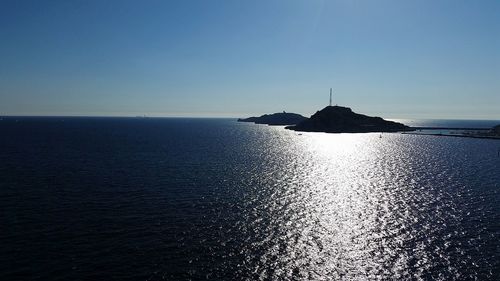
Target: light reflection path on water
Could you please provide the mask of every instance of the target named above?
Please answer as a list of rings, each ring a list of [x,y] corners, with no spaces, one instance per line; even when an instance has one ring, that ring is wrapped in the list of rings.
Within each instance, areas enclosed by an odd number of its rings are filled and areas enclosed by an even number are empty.
[[[254,178],[254,185],[259,196],[252,192],[247,199],[253,206],[246,222],[239,226],[246,233],[245,237],[251,237],[242,251],[252,272],[246,274],[259,279],[308,279],[319,280],[344,279],[348,280],[399,279],[456,279],[474,277],[476,264],[470,253],[464,253],[461,243],[466,243],[466,231],[461,223],[463,215],[454,197],[468,191],[459,169],[454,169],[453,162],[458,155],[453,151],[448,155],[436,155],[426,140],[398,134],[386,134],[381,138],[376,134],[337,134],[305,133],[299,137],[295,132],[282,133],[269,144],[260,144],[260,158],[264,160],[264,172]]]

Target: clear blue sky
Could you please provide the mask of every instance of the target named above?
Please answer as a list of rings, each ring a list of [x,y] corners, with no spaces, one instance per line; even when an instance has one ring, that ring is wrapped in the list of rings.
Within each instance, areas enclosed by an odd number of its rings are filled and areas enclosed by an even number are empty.
[[[140,1],[75,0],[45,1],[1,0],[0,8],[0,115],[98,115],[129,116],[146,114],[153,116],[239,116],[257,115],[285,110],[310,115],[328,104],[329,87],[334,88],[334,103],[351,107],[358,112],[390,118],[453,118],[500,119],[500,1],[383,0],[371,1],[341,0],[337,1],[287,0]]]

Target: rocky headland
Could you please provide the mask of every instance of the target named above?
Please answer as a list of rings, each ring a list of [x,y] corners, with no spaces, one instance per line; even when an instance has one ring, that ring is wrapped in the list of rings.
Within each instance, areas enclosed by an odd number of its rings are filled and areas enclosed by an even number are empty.
[[[252,122],[257,124],[278,125],[294,125],[299,123],[307,119],[307,118],[299,114],[282,112],[283,113],[266,114],[259,117],[240,118],[236,121],[241,122]]]
[[[285,128],[297,131],[314,132],[341,133],[356,133],[379,132],[389,132],[412,131],[413,129],[403,124],[385,120],[379,117],[373,117],[360,114],[353,112],[349,107],[333,106],[328,106],[317,112],[309,118],[301,122],[296,125],[288,126]]]

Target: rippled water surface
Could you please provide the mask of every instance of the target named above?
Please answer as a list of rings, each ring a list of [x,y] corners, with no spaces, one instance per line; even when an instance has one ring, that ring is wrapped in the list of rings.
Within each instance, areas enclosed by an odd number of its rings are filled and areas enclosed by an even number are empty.
[[[298,133],[278,127],[240,123],[231,120],[131,118],[4,118],[0,123],[0,279],[93,280],[242,280],[386,280],[500,280],[500,158],[498,152],[500,141],[494,140],[389,134],[348,134]]]

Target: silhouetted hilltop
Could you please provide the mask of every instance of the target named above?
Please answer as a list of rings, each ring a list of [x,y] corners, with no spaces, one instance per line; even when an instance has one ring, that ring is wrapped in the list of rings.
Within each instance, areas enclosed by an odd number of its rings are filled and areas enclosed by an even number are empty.
[[[239,122],[253,122],[257,124],[280,125],[294,125],[299,123],[307,118],[299,114],[282,112],[283,113],[266,114],[259,117],[253,117],[242,119],[238,119]]]
[[[328,106],[317,112],[308,119],[301,122],[294,126],[289,126],[285,128],[298,131],[317,132],[340,133],[354,133],[377,132],[386,132],[411,131],[411,128],[403,124],[391,121],[387,121],[379,117],[371,117],[353,112],[350,108],[338,106]]]

